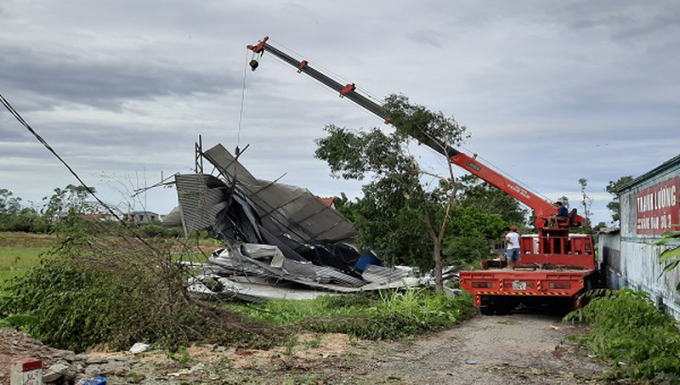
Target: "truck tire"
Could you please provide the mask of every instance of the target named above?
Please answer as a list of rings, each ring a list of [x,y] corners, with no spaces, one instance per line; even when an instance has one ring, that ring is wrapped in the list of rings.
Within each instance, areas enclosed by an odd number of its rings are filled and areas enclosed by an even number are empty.
[[[483,305],[485,306],[480,306],[479,309],[481,313],[482,314],[486,316],[490,316],[494,315],[495,311],[494,306],[492,305]]]
[[[518,300],[514,298],[496,298],[494,301],[495,310],[496,314],[501,315],[506,315],[511,313],[515,309],[516,309],[519,304]]]

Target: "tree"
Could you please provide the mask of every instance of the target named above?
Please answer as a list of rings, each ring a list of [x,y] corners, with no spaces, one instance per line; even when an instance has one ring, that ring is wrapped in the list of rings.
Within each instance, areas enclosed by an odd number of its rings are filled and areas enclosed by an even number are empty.
[[[66,212],[78,214],[89,214],[97,212],[99,208],[98,204],[89,200],[90,195],[96,193],[95,187],[87,187],[80,185],[77,186],[70,184],[63,189],[59,188],[54,188],[54,194],[50,197],[44,197],[42,201],[47,201],[46,208],[44,212],[45,216],[51,216],[62,212]]]
[[[621,188],[633,180],[633,176],[624,176],[615,181],[609,181],[609,182],[605,189],[607,192],[613,195],[613,199],[606,206],[612,213],[612,221],[615,223],[620,221],[620,205],[618,193]]]
[[[580,178],[579,183],[581,187],[582,199],[581,203],[583,208],[583,214],[585,225],[585,231],[589,233],[591,229],[590,216],[591,218],[591,209],[593,201],[593,198],[586,193],[586,189],[588,184],[587,178]]]
[[[15,215],[21,211],[21,198],[15,197],[12,191],[5,189],[0,189],[0,216],[11,215]]]
[[[363,186],[364,197],[351,206],[353,212],[347,217],[353,221],[358,231],[358,242],[368,248],[380,251],[381,258],[389,264],[404,264],[418,266],[425,269],[431,267],[432,258],[422,258],[431,255],[432,246],[425,225],[425,214],[428,210],[424,209],[428,197],[412,184],[418,182],[417,178],[410,177],[411,180],[390,178],[385,178]]]
[[[35,209],[30,207],[22,207],[21,204],[22,199],[14,196],[13,192],[6,189],[0,189],[0,231],[42,232],[48,232],[50,229],[50,223],[39,216]]]
[[[606,223],[604,221],[600,221],[598,224],[593,227],[593,232],[597,233],[598,232],[607,227]]]
[[[562,202],[565,207],[570,208],[571,208],[570,205],[569,198],[565,196],[559,197],[557,201]]]
[[[466,175],[457,179],[460,183],[457,198],[462,207],[475,206],[482,212],[497,214],[501,216],[502,220],[508,224],[514,224],[520,226],[526,225],[528,210],[524,209],[517,200],[503,191],[472,175]]]
[[[446,145],[459,145],[465,137],[465,127],[459,125],[453,117],[447,118],[440,112],[431,112],[422,106],[413,104],[403,95],[390,95],[383,107],[397,130],[387,135],[375,127],[366,133],[330,125],[325,128],[329,136],[317,140],[316,157],[325,161],[330,165],[332,176],[360,180],[370,177],[372,181],[362,187],[364,198],[358,202],[352,217],[360,233],[359,242],[369,247],[380,250],[384,256],[393,261],[401,260],[412,261],[423,266],[428,247],[433,260],[437,290],[443,290],[442,275],[442,242],[445,236],[452,207],[455,201],[457,184],[450,162],[446,177],[425,173],[408,150],[408,145],[413,139],[446,153]],[[432,177],[427,181],[425,175]]]
[[[508,222],[499,213],[495,213],[477,205],[464,205],[460,204],[453,207],[450,219],[449,234],[444,240],[443,250],[446,257],[445,261],[450,264],[469,264],[489,257],[491,249],[498,246],[501,238],[502,230],[506,227]]]

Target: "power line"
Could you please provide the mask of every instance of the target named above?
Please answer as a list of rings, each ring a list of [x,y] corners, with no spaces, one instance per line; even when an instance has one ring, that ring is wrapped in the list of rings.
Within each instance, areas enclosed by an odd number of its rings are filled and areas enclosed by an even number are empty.
[[[94,192],[80,177],[62,157],[51,147],[47,141],[38,134],[23,118],[4,97],[1,93],[0,96],[0,102],[36,139],[50,152],[60,161],[87,191],[90,195],[128,230],[132,234],[147,247],[154,251],[158,251],[142,238],[119,217],[111,207],[100,199]]]

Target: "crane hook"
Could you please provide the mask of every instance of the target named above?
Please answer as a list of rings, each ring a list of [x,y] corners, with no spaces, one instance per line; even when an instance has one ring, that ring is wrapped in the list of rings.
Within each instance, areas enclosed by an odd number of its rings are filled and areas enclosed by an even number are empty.
[[[250,66],[252,71],[255,71],[259,65],[259,63],[256,59],[252,59],[249,63]]]

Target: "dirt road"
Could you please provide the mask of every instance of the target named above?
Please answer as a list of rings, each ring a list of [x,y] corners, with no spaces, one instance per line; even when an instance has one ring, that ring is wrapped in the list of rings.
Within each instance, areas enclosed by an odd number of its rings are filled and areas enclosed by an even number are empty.
[[[562,316],[520,312],[505,316],[477,316],[454,328],[406,342],[380,342],[360,341],[343,334],[314,335],[306,334],[298,336],[293,344],[271,350],[239,349],[210,346],[197,346],[188,348],[185,356],[170,358],[166,352],[161,350],[147,352],[134,356],[127,352],[89,353],[82,358],[82,366],[91,363],[80,375],[103,374],[109,384],[123,384],[133,382],[144,384],[165,384],[210,383],[233,384],[565,384],[600,383],[599,376],[603,369],[590,360],[574,353],[574,347],[564,339],[576,331],[576,327],[560,323]],[[0,384],[8,383],[8,365],[17,356],[29,355],[41,357],[47,367],[60,363],[75,366],[72,352],[58,352],[10,329],[0,329]]]
[[[561,323],[561,315],[520,313],[504,316],[478,316],[457,327],[412,342],[386,345],[381,363],[374,374],[386,375],[400,383],[428,384],[564,384],[597,383],[603,368],[587,358],[574,353],[574,346],[565,340],[567,336],[576,332],[576,327]]]

